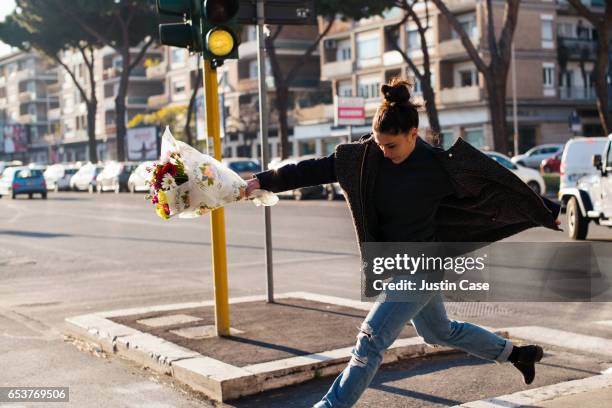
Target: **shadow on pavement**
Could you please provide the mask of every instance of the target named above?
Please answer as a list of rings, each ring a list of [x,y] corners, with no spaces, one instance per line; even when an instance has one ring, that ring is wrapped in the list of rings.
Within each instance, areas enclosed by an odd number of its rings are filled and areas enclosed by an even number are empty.
[[[0,235],[5,235],[22,237],[33,238],[51,238],[68,237],[72,235],[68,234],[55,233],[35,232],[23,231],[5,230],[0,230]]]
[[[418,400],[418,407],[426,404],[448,406],[456,405],[465,402],[444,397],[397,387],[389,384],[394,382],[432,373],[452,367],[464,367],[486,365],[494,363],[457,353],[452,353],[445,357],[413,359],[389,365],[378,371],[369,388],[406,398],[400,405],[391,402],[387,407],[406,406],[411,406],[409,399]],[[327,377],[309,381],[303,384],[286,387],[282,389],[268,391],[255,396],[225,403],[224,407],[243,408],[302,408],[311,407],[323,397],[336,377]],[[357,404],[356,407],[375,406],[367,403],[367,395],[363,400],[363,405]],[[394,398],[390,394],[389,398]]]

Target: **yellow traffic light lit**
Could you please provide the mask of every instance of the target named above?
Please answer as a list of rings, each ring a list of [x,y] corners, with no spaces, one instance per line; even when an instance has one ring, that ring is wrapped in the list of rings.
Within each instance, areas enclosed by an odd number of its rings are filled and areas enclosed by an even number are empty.
[[[235,41],[233,35],[229,32],[221,28],[217,28],[209,32],[207,36],[207,47],[209,52],[214,55],[219,57],[223,57],[228,55],[234,50],[235,46]]]

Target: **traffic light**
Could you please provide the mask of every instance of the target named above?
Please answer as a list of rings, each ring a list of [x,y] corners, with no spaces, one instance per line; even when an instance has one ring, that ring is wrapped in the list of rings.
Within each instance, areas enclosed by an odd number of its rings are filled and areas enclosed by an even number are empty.
[[[201,28],[202,10],[202,0],[157,0],[157,9],[159,14],[163,16],[182,17],[184,22],[178,23],[167,23],[159,25],[159,31],[161,44],[189,49],[192,52],[203,52],[203,41]]]
[[[240,41],[240,26],[237,21],[237,16],[240,6],[240,0],[204,0],[204,5],[201,30],[202,29],[204,44],[203,51],[205,59],[209,59],[216,65],[221,65],[225,59],[238,59],[238,48]]]

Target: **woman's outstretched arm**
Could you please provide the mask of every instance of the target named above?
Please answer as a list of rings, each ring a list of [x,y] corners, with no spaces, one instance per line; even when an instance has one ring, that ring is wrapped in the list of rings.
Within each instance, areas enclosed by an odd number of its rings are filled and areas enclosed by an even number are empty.
[[[326,157],[304,160],[297,163],[286,165],[275,170],[264,171],[256,174],[254,179],[249,180],[247,191],[248,195],[253,190],[259,188],[277,193],[304,187],[331,183],[337,181],[335,171],[335,154],[332,154]]]

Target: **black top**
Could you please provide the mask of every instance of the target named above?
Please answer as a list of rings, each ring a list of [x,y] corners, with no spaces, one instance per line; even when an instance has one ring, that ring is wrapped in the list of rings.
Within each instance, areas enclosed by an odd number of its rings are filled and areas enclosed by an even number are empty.
[[[430,241],[434,240],[435,224],[435,214],[442,199],[454,193],[453,188],[448,175],[434,155],[433,151],[425,146],[425,142],[417,138],[416,147],[409,157],[399,164],[395,164],[387,158],[383,158],[376,176],[374,190],[374,204],[378,220],[379,241],[388,242],[403,242]]]

